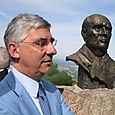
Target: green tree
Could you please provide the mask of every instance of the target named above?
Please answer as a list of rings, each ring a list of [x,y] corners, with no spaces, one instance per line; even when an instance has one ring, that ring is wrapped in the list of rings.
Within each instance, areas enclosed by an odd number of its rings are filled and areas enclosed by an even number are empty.
[[[69,75],[64,71],[60,71],[58,68],[58,64],[54,63],[54,65],[53,63],[51,69],[44,77],[45,80],[48,80],[52,82],[57,85],[68,85],[66,86],[70,85],[68,86],[72,85],[72,81],[73,83],[72,79],[73,78]]]

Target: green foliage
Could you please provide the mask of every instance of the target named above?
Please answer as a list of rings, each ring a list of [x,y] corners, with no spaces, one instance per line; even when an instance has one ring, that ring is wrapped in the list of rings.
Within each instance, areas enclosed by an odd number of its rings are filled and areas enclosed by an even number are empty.
[[[58,64],[52,64],[52,66],[50,72],[45,75],[44,78],[46,80],[48,80],[57,85],[64,85],[68,86],[69,84],[69,86],[73,84],[72,81],[73,83],[72,78],[72,77],[65,72],[63,71],[59,71],[58,68]]]

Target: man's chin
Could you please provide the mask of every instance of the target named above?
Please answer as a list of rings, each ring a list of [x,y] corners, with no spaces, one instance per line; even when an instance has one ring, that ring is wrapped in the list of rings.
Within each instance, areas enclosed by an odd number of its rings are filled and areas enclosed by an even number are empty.
[[[52,67],[46,67],[48,68],[44,68],[41,72],[41,73],[45,74],[49,72],[51,68]]]

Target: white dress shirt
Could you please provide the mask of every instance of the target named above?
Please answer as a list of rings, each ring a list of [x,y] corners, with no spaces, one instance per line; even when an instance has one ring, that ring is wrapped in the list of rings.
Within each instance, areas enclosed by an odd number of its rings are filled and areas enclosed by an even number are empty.
[[[38,100],[37,95],[39,88],[39,83],[36,81],[21,73],[13,67],[12,67],[11,71],[12,71],[14,75],[19,81],[23,86],[29,94],[32,99],[37,107],[41,114],[42,115],[43,115],[39,102],[39,98]]]

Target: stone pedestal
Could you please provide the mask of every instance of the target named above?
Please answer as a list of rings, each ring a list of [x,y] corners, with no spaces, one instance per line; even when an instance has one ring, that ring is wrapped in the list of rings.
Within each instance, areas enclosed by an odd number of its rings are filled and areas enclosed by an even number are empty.
[[[93,89],[91,90],[87,89],[83,90],[79,88],[79,87],[75,85],[76,86],[69,87],[65,87],[63,92],[62,94],[65,98],[68,103],[74,112],[78,115],[115,115],[115,89],[105,89],[107,88]]]

